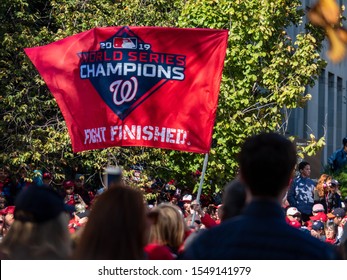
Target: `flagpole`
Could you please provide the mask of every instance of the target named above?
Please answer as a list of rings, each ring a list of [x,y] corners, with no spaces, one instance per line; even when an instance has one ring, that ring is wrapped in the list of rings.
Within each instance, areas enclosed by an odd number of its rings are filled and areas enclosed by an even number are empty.
[[[198,191],[196,199],[196,203],[199,204],[200,202],[200,198],[202,190],[202,188],[204,180],[206,170],[208,161],[208,153],[206,153],[205,156],[203,165],[202,174],[200,180],[200,182]],[[191,224],[192,225],[194,225],[195,218],[196,212],[195,210],[193,213]]]

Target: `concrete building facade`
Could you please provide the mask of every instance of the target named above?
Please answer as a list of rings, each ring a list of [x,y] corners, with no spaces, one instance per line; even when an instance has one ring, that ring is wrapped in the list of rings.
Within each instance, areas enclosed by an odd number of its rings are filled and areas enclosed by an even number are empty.
[[[342,147],[342,139],[347,136],[347,54],[344,60],[336,64],[332,63],[326,55],[329,45],[325,41],[321,56],[328,62],[326,67],[312,88],[308,87],[305,91],[313,96],[304,109],[296,109],[292,111],[290,116],[287,134],[295,136],[302,139],[308,139],[311,132],[317,139],[323,136],[325,137],[326,145],[319,155],[321,168],[320,172],[327,163],[328,157],[337,149]],[[315,0],[303,0],[303,7],[307,12],[317,0]],[[302,28],[293,28],[288,29],[288,34],[294,38],[299,32],[303,32]],[[343,0],[337,0],[338,4],[343,5]]]

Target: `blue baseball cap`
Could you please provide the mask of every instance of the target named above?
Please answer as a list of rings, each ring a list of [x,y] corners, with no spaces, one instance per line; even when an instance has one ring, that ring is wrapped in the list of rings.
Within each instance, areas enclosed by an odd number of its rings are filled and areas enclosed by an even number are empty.
[[[316,231],[321,230],[325,229],[324,228],[324,223],[320,221],[315,221],[312,225],[312,229]]]

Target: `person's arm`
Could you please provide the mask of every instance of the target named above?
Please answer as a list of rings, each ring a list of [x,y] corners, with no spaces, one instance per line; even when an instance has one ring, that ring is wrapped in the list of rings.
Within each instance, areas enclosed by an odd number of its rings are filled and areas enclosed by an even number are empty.
[[[210,228],[217,225],[217,223],[211,217],[208,213],[206,213],[202,210],[200,205],[196,204],[193,205],[193,210],[197,212],[200,218],[202,224],[205,225],[206,228]]]
[[[292,207],[296,207],[297,202],[296,204],[295,193],[295,189],[296,183],[295,185],[295,181],[294,179],[290,187],[289,188],[287,195],[287,200],[290,206]]]
[[[337,193],[336,192],[335,197],[336,208],[341,208],[342,206],[341,196]]]
[[[335,162],[336,160],[337,154],[339,151],[340,150],[336,150],[336,151],[332,153],[328,159],[328,164],[333,172],[334,170],[335,172],[336,166]]]
[[[334,159],[335,161],[337,151],[334,152],[330,155],[328,159],[328,163],[329,165],[333,165]]]
[[[209,214],[202,211],[201,215],[200,213],[200,218],[203,225],[205,225],[206,228],[210,228],[216,226],[217,224],[215,220],[213,220]]]

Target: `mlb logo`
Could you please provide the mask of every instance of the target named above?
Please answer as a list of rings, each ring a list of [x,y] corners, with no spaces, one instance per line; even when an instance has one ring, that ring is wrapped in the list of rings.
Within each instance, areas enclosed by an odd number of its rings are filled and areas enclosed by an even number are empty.
[[[113,47],[116,48],[134,49],[138,48],[137,47],[137,38],[129,38],[115,37],[113,40]]]

